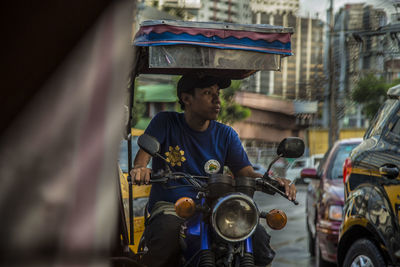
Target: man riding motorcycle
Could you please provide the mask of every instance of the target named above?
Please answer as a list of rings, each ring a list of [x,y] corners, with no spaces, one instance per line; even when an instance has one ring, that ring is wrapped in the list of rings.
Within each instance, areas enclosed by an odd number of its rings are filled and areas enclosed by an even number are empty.
[[[243,176],[257,178],[264,175],[254,171],[242,146],[238,135],[231,127],[215,121],[220,111],[219,91],[230,86],[231,80],[195,73],[190,73],[182,76],[177,85],[177,93],[181,107],[184,113],[170,112],[161,112],[154,117],[147,128],[145,133],[155,137],[161,145],[160,153],[174,170],[191,174],[205,176],[218,173],[222,173],[225,165],[229,167],[235,177]],[[148,209],[152,216],[147,220],[144,234],[148,251],[143,257],[143,263],[149,266],[179,266],[180,258],[180,252],[179,235],[183,219],[177,216],[174,210],[173,203],[181,197],[189,197],[196,199],[197,192],[184,179],[169,181],[166,185],[154,184],[151,190]],[[152,171],[146,167],[152,157],[141,148],[135,157],[134,166],[130,173],[135,184],[148,184],[151,172],[155,173],[165,168],[165,162],[159,158],[153,158]],[[253,240],[255,265],[264,266],[271,262],[275,254],[269,245],[269,236],[264,228],[259,225],[256,229]],[[288,179],[275,178],[284,189],[290,201],[296,199],[296,188]]]

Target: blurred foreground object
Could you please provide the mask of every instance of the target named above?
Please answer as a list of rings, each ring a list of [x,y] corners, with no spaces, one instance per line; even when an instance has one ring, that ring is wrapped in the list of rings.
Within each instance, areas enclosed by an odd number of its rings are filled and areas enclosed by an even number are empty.
[[[111,241],[116,232],[117,214],[117,160],[119,144],[122,136],[124,99],[132,58],[130,43],[134,7],[131,1],[113,1],[98,0],[73,3],[65,1],[44,1],[32,3],[10,3],[2,12],[2,20],[8,21],[2,51],[4,62],[7,68],[1,94],[0,177],[0,265],[5,266],[107,266]]]

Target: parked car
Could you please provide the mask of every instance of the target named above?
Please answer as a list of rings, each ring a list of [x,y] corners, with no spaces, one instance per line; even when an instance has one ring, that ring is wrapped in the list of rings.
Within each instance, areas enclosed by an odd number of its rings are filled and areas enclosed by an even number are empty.
[[[382,106],[366,132],[363,142],[355,149],[347,160],[344,169],[345,194],[344,217],[340,230],[340,236],[337,257],[339,266],[400,266],[400,213],[400,179],[399,175],[400,161],[400,85],[388,89],[388,98]],[[361,265],[362,261],[366,265]]]
[[[286,173],[285,177],[293,182],[296,178],[298,181],[301,177],[300,173],[302,169],[307,168],[317,168],[317,166],[322,158],[323,158],[323,154],[316,154],[309,157],[305,157],[299,158],[290,163],[286,171]]]
[[[337,141],[326,153],[317,170],[314,168],[306,168],[301,171],[302,178],[311,178],[307,189],[306,202],[306,223],[308,235],[308,248],[311,255],[315,256],[317,266],[324,266],[329,262],[336,263],[336,251],[339,233],[339,228],[342,218],[342,212],[344,200],[344,193],[342,172],[345,159],[356,146],[361,143],[362,138],[355,138],[353,139],[345,139]]]

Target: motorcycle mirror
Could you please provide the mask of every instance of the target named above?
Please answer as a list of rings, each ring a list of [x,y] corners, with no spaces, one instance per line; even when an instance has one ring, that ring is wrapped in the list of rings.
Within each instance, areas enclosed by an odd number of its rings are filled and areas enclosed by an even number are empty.
[[[290,137],[283,139],[280,143],[277,149],[277,154],[282,157],[289,158],[297,158],[302,156],[304,152],[305,147],[304,143],[302,139],[297,137]]]
[[[160,144],[156,138],[147,134],[144,134],[140,136],[139,135],[138,142],[139,147],[152,156],[156,156],[160,150]]]

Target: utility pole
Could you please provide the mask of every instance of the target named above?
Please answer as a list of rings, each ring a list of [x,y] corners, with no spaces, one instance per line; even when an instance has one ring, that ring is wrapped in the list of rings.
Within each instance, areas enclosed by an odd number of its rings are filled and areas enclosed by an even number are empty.
[[[334,80],[335,82],[335,72],[333,56],[333,47],[334,25],[333,2],[333,0],[330,0],[330,5],[329,12],[330,16],[329,27],[329,53],[328,57],[329,61],[329,83],[328,87],[329,95],[329,146],[330,148],[337,139],[338,141],[338,124],[336,112],[336,90]]]

